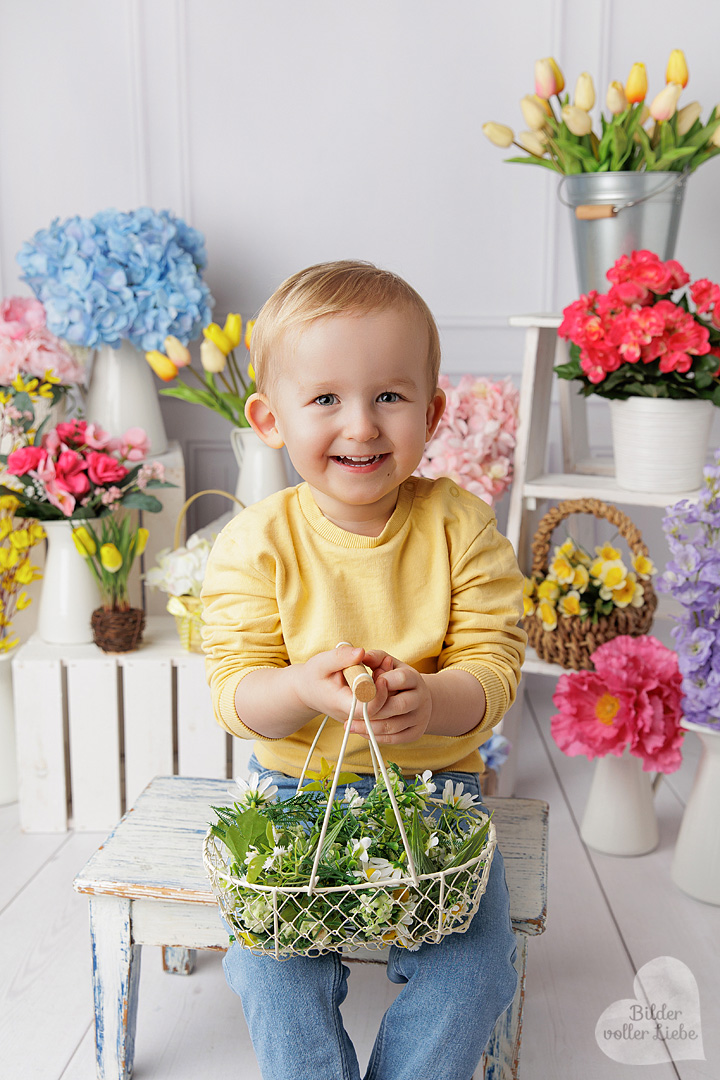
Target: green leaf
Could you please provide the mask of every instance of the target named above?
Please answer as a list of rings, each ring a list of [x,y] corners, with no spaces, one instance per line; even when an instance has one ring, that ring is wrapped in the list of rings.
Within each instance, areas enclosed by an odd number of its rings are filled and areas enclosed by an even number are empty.
[[[503,160],[507,163],[520,163],[543,166],[557,172],[563,172],[563,170],[558,168],[555,163],[550,160],[533,156],[529,156],[527,157],[513,157]]]
[[[150,512],[158,512],[162,510],[162,503],[156,497],[145,492],[136,491],[128,493],[122,497],[121,504],[124,508],[139,509]]]
[[[559,377],[567,380],[571,380],[582,376],[582,370],[578,361],[570,360],[567,363],[555,366],[553,370]]]

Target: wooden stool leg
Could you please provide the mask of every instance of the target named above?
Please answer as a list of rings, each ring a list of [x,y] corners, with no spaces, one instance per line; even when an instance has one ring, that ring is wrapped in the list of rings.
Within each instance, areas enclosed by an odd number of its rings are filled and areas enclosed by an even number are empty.
[[[475,1075],[477,1080],[518,1080],[518,1072],[522,1025],[522,1015],[525,987],[527,936],[516,931],[517,954],[515,967],[519,977],[517,990],[512,1004],[498,1020],[486,1050],[481,1066]]]
[[[132,944],[131,901],[119,897],[96,895],[90,898],[90,925],[92,941],[97,1080],[131,1080],[133,1065],[141,953],[141,946]]]
[[[195,970],[197,951],[194,949],[188,949],[181,947],[164,946],[162,949],[162,956],[163,968],[165,972],[173,974],[190,975]]]

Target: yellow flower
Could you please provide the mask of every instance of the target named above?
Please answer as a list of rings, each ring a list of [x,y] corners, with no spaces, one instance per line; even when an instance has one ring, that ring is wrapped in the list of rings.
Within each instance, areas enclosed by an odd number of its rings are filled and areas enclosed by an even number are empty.
[[[568,537],[563,543],[563,544],[555,548],[555,552],[563,555],[570,559],[576,555],[577,550],[574,541]]]
[[[248,375],[251,380],[255,381],[256,376],[255,375],[255,371],[252,363],[248,363],[247,370]]]
[[[560,590],[556,582],[546,579],[537,585],[537,595],[542,600],[554,601],[558,597]]]
[[[512,129],[505,125],[494,122],[489,122],[482,125],[482,131],[486,138],[494,145],[503,148],[507,148],[512,144],[514,137],[514,133]]]
[[[178,368],[186,366],[191,363],[191,355],[189,349],[175,335],[168,335],[164,340],[164,347],[167,358]]]
[[[554,95],[559,95],[564,88],[565,83],[561,70],[553,58],[549,57],[536,61],[534,70],[536,95],[546,100]]]
[[[701,106],[699,102],[695,101],[678,110],[676,123],[677,127],[677,134],[681,137],[687,134],[695,123],[700,118],[701,110]]]
[[[245,345],[247,349],[250,349],[252,334],[255,324],[257,320],[253,319],[246,322],[245,339]],[[254,373],[252,377],[254,380]]]
[[[85,526],[80,526],[73,530],[72,536],[77,550],[84,558],[88,558],[96,553],[97,547],[96,543],[89,531]]]
[[[530,597],[533,595],[535,588],[535,583],[533,579],[528,577],[524,577],[523,582],[523,595]]]
[[[5,637],[0,639],[0,652],[8,652],[19,643],[19,637]]]
[[[135,556],[138,556],[142,554],[146,547],[149,534],[148,528],[138,527],[137,534]]]
[[[675,48],[671,53],[668,62],[666,72],[666,84],[677,83],[683,88],[687,85],[689,75],[687,66],[683,51]]]
[[[14,515],[20,504],[18,499],[13,495],[2,495],[0,498],[0,510],[6,510],[9,514]]]
[[[574,575],[574,569],[570,562],[565,556],[559,555],[553,561],[551,565],[551,572],[556,579],[562,584],[567,584],[573,581]]]
[[[525,595],[523,598],[523,617],[528,617],[534,614],[535,610],[535,604],[530,596]]]
[[[621,588],[615,589],[612,593],[612,600],[617,607],[624,608],[631,604],[634,606],[641,606],[644,601],[644,590],[642,586],[638,584],[637,579],[634,573],[630,572],[627,577],[625,584]]]
[[[12,520],[8,517],[3,517],[0,521],[0,541],[4,540],[12,531]]]
[[[53,390],[51,385],[47,382],[43,382],[39,387],[37,391],[38,396],[47,399],[52,399],[53,395]]]
[[[595,707],[595,715],[600,722],[606,725],[611,725],[620,707],[620,700],[609,693],[604,693],[597,701]]]
[[[603,587],[600,591],[600,595],[605,599],[609,599],[609,596],[604,596],[605,591],[611,592],[618,589],[622,589],[625,585],[628,571],[621,559],[604,561],[597,576]]]
[[[536,610],[537,616],[541,619],[544,631],[553,631],[557,626],[557,613],[553,604],[547,600],[543,600],[538,606]]]
[[[211,323],[203,329],[203,334],[205,339],[215,344],[222,353],[226,357],[233,347],[232,341],[220,327],[217,323]]]
[[[643,101],[646,96],[648,87],[646,68],[643,63],[635,63],[632,67],[625,86],[625,92],[629,105]]]
[[[169,382],[177,376],[178,372],[178,368],[172,360],[157,349],[146,352],[146,359],[156,375],[164,381]]]
[[[122,555],[114,543],[106,543],[101,546],[100,551],[100,558],[102,566],[111,573],[115,573],[119,571],[123,563]]]
[[[609,111],[614,115],[618,115],[625,111],[628,107],[628,101],[622,83],[613,80],[609,85],[606,97],[606,103]]]
[[[576,590],[572,590],[558,600],[558,606],[563,616],[576,616],[580,615],[580,594]]]
[[[0,547],[0,569],[5,570],[10,569],[18,564],[19,559],[19,555],[17,550],[11,546],[9,547]]]
[[[574,574],[572,582],[572,585],[581,592],[585,590],[589,582],[589,572],[586,566],[581,564],[576,566],[574,569]]]
[[[641,579],[649,579],[652,575],[656,573],[656,568],[652,560],[646,556],[641,554],[632,557],[632,568]]]
[[[29,532],[31,537],[31,544],[34,545],[46,537],[46,533],[42,525],[38,521],[33,521],[29,528]]]
[[[16,603],[17,610],[23,610],[29,606],[31,602],[31,598],[22,590],[18,596]]]
[[[547,103],[542,101],[535,95],[525,95],[521,100],[520,105],[524,120],[530,130],[535,132],[541,130],[545,127],[548,118],[545,107]],[[497,125],[499,128],[503,125]]]
[[[31,545],[29,533],[28,529],[18,529],[10,533],[9,537],[10,543],[16,550],[21,551],[28,549]]]
[[[618,560],[621,556],[621,552],[608,543],[607,543],[602,546],[595,547],[596,554],[603,560]]]
[[[592,119],[589,112],[575,105],[567,105],[562,108],[562,118],[568,129],[572,134],[580,137],[589,135],[592,130]]]
[[[31,566],[29,559],[24,559],[18,566],[15,572],[15,579],[19,584],[26,585],[30,584],[35,578],[33,571],[38,569]]]
[[[240,315],[235,313],[228,314],[223,328],[223,332],[230,342],[233,349],[239,344],[242,336],[242,319]]]
[[[592,78],[589,73],[583,72],[578,78],[576,82],[574,97],[574,105],[588,113],[595,105],[595,91]]]
[[[20,392],[32,393],[36,389],[39,384],[39,380],[36,378],[30,379],[26,384],[23,380],[22,375],[18,373],[11,384],[14,389]]]
[[[521,132],[518,134],[517,141],[521,147],[529,153],[537,157],[543,157],[547,152],[547,137],[543,131],[536,132]]]
[[[201,343],[200,350],[200,356],[203,369],[208,372],[213,374],[217,374],[223,371],[227,363],[226,354],[216,343],[208,338]]]

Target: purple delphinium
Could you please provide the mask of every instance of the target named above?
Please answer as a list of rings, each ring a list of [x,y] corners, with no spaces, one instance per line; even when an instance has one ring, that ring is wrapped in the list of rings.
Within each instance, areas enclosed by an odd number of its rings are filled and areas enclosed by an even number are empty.
[[[720,451],[713,465],[705,468],[703,490],[697,502],[682,500],[669,508],[663,522],[672,557],[658,583],[659,590],[672,594],[682,605],[684,610],[673,630],[680,670],[683,676],[683,713],[688,721],[720,731]]]

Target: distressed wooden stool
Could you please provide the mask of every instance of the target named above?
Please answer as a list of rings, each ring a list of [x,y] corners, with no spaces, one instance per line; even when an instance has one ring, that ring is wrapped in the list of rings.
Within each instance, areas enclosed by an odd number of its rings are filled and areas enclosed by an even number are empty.
[[[164,965],[168,971],[191,973],[196,948],[226,950],[228,936],[205,874],[202,859],[202,841],[213,816],[210,806],[226,802],[227,781],[170,776],[155,778],[138,798],[136,803],[76,877],[73,888],[89,896],[93,968],[97,1080],[129,1080],[132,1074],[142,944],[164,947]],[[525,979],[527,937],[544,932],[546,913],[547,855],[547,804],[533,799],[488,799],[505,863],[513,926],[517,940],[518,990],[513,1004],[499,1020],[476,1076],[489,1080],[517,1079]],[[364,962],[383,962],[371,953],[363,953]]]

